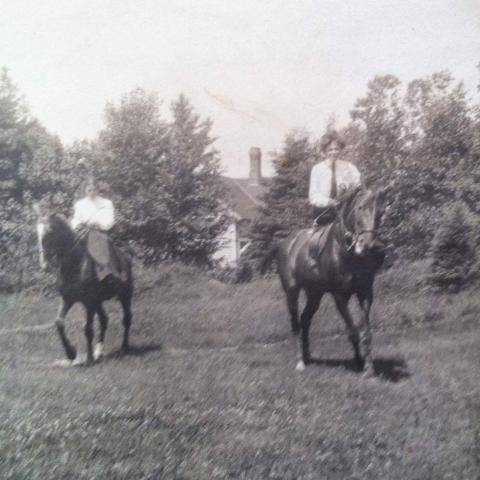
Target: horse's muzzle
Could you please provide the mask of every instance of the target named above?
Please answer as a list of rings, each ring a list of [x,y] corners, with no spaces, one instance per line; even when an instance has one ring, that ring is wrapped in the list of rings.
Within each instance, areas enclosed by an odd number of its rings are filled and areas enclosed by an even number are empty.
[[[366,233],[363,233],[359,235],[355,242],[354,246],[354,250],[355,254],[359,256],[363,256],[367,254],[374,248],[375,244],[375,239],[374,235],[370,232]]]

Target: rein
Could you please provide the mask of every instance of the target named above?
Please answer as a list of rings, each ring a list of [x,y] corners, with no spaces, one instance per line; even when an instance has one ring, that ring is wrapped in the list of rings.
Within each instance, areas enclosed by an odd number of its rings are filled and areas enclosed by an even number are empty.
[[[362,229],[358,231],[350,231],[347,227],[345,223],[345,218],[344,214],[348,204],[351,204],[357,196],[360,191],[359,189],[346,204],[342,208],[341,212],[337,212],[340,226],[341,230],[343,233],[342,237],[344,241],[340,242],[345,249],[348,253],[352,251],[357,243],[359,238],[363,234],[368,233],[372,233],[374,234],[376,230],[374,228],[368,229]],[[347,244],[346,238],[351,238],[351,243]]]

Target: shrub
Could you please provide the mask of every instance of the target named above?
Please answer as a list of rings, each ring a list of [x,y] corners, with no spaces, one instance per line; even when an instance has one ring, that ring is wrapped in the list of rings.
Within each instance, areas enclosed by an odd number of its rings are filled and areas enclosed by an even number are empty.
[[[253,270],[250,262],[242,259],[236,267],[218,267],[212,271],[213,277],[217,280],[224,283],[234,284],[245,283],[252,281],[253,277]]]
[[[446,208],[444,217],[433,239],[431,250],[431,260],[427,279],[429,283],[443,289],[456,291],[463,287],[473,274],[472,266],[476,263],[475,255],[476,233],[469,209],[461,202],[456,202],[450,208]]]

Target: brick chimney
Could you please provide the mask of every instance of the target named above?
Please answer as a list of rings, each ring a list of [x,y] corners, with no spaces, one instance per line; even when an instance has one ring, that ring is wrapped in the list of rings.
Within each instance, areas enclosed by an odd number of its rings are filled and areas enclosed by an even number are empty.
[[[261,149],[258,147],[251,147],[249,151],[250,163],[249,183],[253,185],[259,185],[260,181],[262,177],[261,172]]]

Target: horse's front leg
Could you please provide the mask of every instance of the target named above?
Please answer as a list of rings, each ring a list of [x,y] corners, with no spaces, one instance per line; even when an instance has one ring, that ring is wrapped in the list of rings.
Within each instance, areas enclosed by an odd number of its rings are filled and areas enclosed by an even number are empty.
[[[362,312],[362,321],[360,335],[360,344],[362,351],[364,362],[364,372],[365,376],[370,377],[374,375],[374,366],[371,351],[371,345],[372,337],[370,327],[370,321],[369,316],[373,298],[373,292],[371,288],[370,290],[364,293],[358,293],[357,295]]]
[[[363,369],[364,363],[362,356],[360,352],[360,340],[358,330],[354,322],[349,309],[348,304],[350,296],[344,295],[339,293],[334,295],[335,302],[338,310],[345,322],[348,334],[348,337],[351,343],[354,350],[355,361],[361,370]]]
[[[97,310],[98,317],[100,324],[100,334],[98,342],[95,346],[94,353],[94,359],[99,360],[104,354],[104,346],[107,328],[108,326],[108,316],[105,311],[101,303]]]
[[[89,306],[87,309],[87,315],[85,327],[85,332],[87,352],[86,365],[89,366],[94,363],[93,348],[94,327],[93,322],[95,313],[97,309]]]
[[[68,339],[65,330],[65,318],[68,312],[72,306],[74,302],[69,302],[62,298],[61,304],[59,307],[55,321],[55,325],[65,351],[67,357],[70,361],[74,360],[77,354],[76,349],[72,345]]]
[[[309,364],[311,360],[309,344],[309,332],[312,319],[320,304],[322,295],[314,292],[307,292],[307,302],[301,316],[300,331],[297,355],[297,363],[296,370],[301,371],[305,369],[305,365]]]

